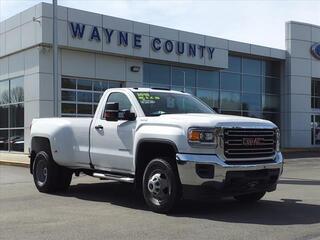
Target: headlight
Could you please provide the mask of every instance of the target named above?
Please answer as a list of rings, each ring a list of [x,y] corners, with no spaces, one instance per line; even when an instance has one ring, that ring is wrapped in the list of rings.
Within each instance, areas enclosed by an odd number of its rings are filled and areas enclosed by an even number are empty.
[[[280,151],[280,130],[278,129],[276,129],[276,151]]]
[[[190,128],[188,131],[188,141],[190,145],[195,146],[205,146],[216,147],[217,145],[217,138],[216,129],[204,128]]]

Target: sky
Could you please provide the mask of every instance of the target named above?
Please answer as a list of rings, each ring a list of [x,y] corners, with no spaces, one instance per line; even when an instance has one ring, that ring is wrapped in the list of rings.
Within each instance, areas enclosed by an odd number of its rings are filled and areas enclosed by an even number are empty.
[[[310,23],[320,26],[320,0],[277,0],[273,1],[265,0],[58,0],[58,4],[64,6],[142,22],[216,37],[276,48],[285,49],[285,22],[290,20]],[[40,2],[52,2],[52,0],[0,0],[0,21],[4,20]]]

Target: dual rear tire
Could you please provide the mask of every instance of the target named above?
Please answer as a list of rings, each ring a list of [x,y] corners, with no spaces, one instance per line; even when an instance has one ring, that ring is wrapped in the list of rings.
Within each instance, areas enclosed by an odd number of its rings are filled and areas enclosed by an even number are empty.
[[[61,191],[66,191],[69,187],[71,182],[72,176],[72,171],[66,168],[60,166],[55,163],[49,154],[44,151],[40,151],[36,156],[34,160],[33,169],[33,176],[34,182],[37,188],[40,192],[49,193]]]

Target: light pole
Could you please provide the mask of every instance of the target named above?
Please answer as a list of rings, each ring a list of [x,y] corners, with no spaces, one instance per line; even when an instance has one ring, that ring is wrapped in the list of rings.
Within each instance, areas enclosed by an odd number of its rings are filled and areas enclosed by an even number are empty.
[[[57,0],[52,0],[53,6],[53,39],[52,43],[53,49],[53,97],[54,103],[53,101],[54,109],[54,116],[57,117],[58,115],[58,41],[57,22]]]

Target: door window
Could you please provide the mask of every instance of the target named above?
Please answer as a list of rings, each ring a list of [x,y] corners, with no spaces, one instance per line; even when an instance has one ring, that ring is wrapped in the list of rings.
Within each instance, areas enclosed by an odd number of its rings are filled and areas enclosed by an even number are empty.
[[[119,111],[127,110],[131,110],[132,106],[131,102],[130,101],[126,95],[122,93],[111,93],[108,98],[107,103],[114,102],[120,103],[119,104]]]

